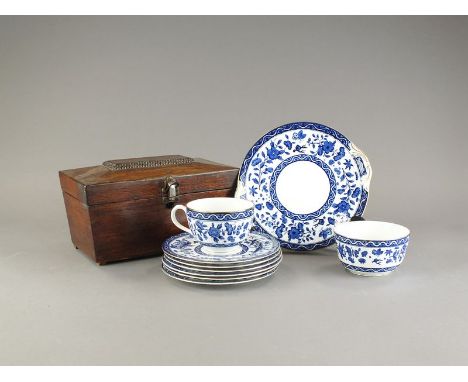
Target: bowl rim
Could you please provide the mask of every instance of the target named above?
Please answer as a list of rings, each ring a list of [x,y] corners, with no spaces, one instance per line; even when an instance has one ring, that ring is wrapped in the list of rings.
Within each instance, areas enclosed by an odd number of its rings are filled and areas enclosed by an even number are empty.
[[[252,202],[245,199],[232,197],[209,197],[207,198],[201,198],[193,200],[187,203],[186,207],[188,210],[204,214],[210,214],[223,215],[243,213],[254,209],[254,205]]]
[[[340,236],[348,239],[353,240],[364,242],[385,242],[396,241],[408,238],[410,234],[410,230],[406,227],[396,223],[383,221],[365,220],[360,221],[351,221],[339,223],[335,225],[334,230],[335,236]],[[352,224],[362,226],[376,223],[379,225],[392,226],[394,228],[406,231],[406,234],[395,235],[394,237],[385,239],[378,238],[366,239],[364,235],[354,234],[344,234],[340,232],[344,226],[348,226]]]

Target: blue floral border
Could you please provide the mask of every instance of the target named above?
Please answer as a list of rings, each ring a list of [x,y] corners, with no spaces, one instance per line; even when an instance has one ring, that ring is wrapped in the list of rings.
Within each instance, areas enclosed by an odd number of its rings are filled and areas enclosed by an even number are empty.
[[[313,130],[325,133],[332,136],[342,143],[350,151],[350,141],[344,135],[333,129],[327,126],[311,122],[295,122],[293,123],[283,125],[267,133],[256,142],[248,152],[239,171],[239,178],[245,185],[245,178],[249,164],[253,157],[261,146],[275,136],[292,130],[305,129]]]
[[[274,237],[280,244],[281,248],[286,248],[292,250],[302,251],[306,251],[318,249],[327,247],[335,243],[335,238],[331,237],[321,242],[312,244],[301,244],[291,243],[280,239],[276,237]],[[271,236],[268,232],[261,227],[254,221],[254,228],[253,228],[255,232],[259,232]]]
[[[366,273],[382,273],[389,272],[394,270],[399,266],[394,266],[383,268],[374,268],[360,267],[347,264],[346,264],[342,262],[342,263],[346,269]]]
[[[246,263],[253,260],[257,261],[270,256],[280,250],[280,245],[277,239],[266,233],[256,232],[256,235],[250,235],[243,244],[248,248],[248,251],[234,254],[211,254],[201,253],[192,249],[201,244],[189,233],[184,232],[170,237],[165,240],[162,245],[163,252],[167,253],[177,259],[186,260],[192,262],[217,262],[225,264],[230,263]],[[176,252],[182,248],[189,252],[196,254],[196,256],[183,256]],[[263,239],[271,244],[271,248],[265,247],[262,242]],[[179,241],[178,247],[174,251],[172,248],[176,241]],[[256,244],[254,243],[260,243],[260,245]],[[203,256],[206,258],[199,258]]]
[[[245,211],[230,213],[204,213],[187,208],[187,216],[191,218],[202,220],[226,221],[245,219],[251,217],[254,213],[254,209],[252,208]]]
[[[335,238],[337,242],[358,246],[377,247],[391,247],[405,244],[409,242],[409,235],[403,238],[395,240],[380,241],[368,240],[360,240],[348,238],[341,235],[335,233]]]
[[[311,155],[302,154],[296,156],[290,157],[283,161],[275,170],[272,174],[270,181],[270,192],[271,200],[278,210],[291,219],[300,220],[309,220],[322,214],[332,204],[336,194],[336,182],[335,177],[330,167],[321,160]],[[299,161],[306,161],[314,163],[324,170],[330,182],[330,190],[328,198],[321,208],[314,212],[306,214],[296,214],[290,211],[282,205],[278,198],[276,191],[276,183],[279,176],[283,169],[290,164]]]

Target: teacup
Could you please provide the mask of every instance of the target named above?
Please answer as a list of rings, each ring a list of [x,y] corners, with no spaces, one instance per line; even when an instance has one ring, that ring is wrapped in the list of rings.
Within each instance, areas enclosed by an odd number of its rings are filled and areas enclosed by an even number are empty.
[[[376,276],[387,275],[396,269],[402,262],[405,257],[408,244],[410,231],[407,227],[392,223],[376,221],[354,221],[337,224],[334,229],[339,259],[348,271],[361,276]]]
[[[252,226],[254,211],[253,203],[244,199],[224,197],[216,197],[193,200],[185,205],[178,205],[174,206],[171,212],[171,218],[174,224],[182,230],[191,234],[209,251],[216,253],[227,253],[237,249],[240,243],[247,239]],[[176,213],[179,209],[184,211],[190,228],[186,227],[179,222],[176,217]]]

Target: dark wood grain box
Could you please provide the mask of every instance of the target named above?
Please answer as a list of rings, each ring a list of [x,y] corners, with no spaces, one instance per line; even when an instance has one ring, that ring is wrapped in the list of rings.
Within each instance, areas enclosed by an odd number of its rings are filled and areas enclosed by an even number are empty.
[[[59,171],[59,174],[72,241],[75,246],[99,264],[152,256],[162,254],[161,245],[166,238],[179,232],[170,219],[171,208],[176,203],[184,204],[195,199],[209,197],[233,196],[238,174],[237,168],[216,163],[201,159],[194,159],[178,155],[165,156],[106,161],[101,165],[90,167]]]

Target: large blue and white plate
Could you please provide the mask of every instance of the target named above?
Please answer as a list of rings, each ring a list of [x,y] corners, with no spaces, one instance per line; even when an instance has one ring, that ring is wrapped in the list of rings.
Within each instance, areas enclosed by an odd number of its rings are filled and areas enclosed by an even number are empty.
[[[163,244],[163,251],[177,260],[177,259],[206,264],[250,263],[266,258],[277,253],[280,249],[278,241],[274,238],[266,234],[258,232],[252,232],[246,240],[240,244],[238,250],[232,253],[226,254],[222,253],[218,254],[210,252],[208,248],[199,243],[190,233],[182,233],[168,238]]]
[[[271,131],[258,140],[248,152],[241,166],[236,196],[252,201],[255,206],[254,222],[257,230],[271,235],[279,240],[282,247],[294,250],[310,250],[327,246],[334,243],[333,228],[336,223],[348,221],[355,216],[361,216],[367,203],[371,173],[371,167],[366,155],[338,131],[320,124],[309,122],[298,122],[281,126]]]

